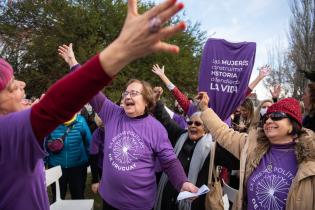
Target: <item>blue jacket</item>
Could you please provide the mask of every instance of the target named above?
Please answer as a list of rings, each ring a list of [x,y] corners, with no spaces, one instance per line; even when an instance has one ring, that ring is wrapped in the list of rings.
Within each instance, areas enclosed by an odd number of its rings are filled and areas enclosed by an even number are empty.
[[[88,156],[89,151],[88,151],[91,139],[91,133],[84,117],[78,114],[76,118],[70,125],[66,126],[64,124],[60,125],[48,136],[48,140],[51,139],[61,138],[65,133],[69,126],[71,128],[66,137],[64,141],[64,146],[62,150],[57,154],[53,154],[47,149],[49,153],[47,160],[48,165],[53,166],[61,165],[62,168],[69,168],[83,165],[88,163]]]

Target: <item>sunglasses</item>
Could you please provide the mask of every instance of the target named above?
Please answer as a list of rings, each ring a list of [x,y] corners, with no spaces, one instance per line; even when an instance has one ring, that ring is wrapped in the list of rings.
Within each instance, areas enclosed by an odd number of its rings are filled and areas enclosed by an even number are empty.
[[[203,124],[201,122],[197,121],[187,121],[187,124],[190,126],[194,124],[196,126],[200,126]]]
[[[285,118],[288,118],[288,115],[282,112],[271,112],[273,113],[266,114],[264,115],[263,120],[263,124],[265,124],[268,119],[271,118],[271,120],[275,121],[279,121]]]

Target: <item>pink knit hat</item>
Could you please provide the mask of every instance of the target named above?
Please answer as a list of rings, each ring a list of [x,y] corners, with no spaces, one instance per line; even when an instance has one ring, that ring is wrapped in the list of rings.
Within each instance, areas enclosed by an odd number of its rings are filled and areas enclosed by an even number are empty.
[[[8,83],[11,79],[13,76],[13,69],[11,65],[7,62],[4,59],[0,58],[0,91],[1,91],[6,87]]]

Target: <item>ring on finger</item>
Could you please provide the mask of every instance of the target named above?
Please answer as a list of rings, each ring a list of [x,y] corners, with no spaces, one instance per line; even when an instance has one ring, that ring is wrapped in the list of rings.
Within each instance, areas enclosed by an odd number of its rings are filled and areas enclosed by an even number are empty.
[[[160,18],[157,16],[153,17],[151,20],[150,18],[149,25],[149,30],[151,33],[155,33],[159,31],[161,27],[162,22]]]

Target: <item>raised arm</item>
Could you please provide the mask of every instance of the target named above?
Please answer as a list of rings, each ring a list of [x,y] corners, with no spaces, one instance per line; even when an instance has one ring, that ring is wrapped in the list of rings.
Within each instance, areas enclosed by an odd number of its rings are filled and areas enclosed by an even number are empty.
[[[52,86],[40,102],[33,106],[31,112],[31,121],[33,130],[40,144],[42,144],[43,138],[58,125],[68,120],[77,112],[95,95],[106,85],[110,82],[113,77],[118,74],[125,65],[136,59],[155,52],[165,52],[178,53],[180,47],[161,41],[186,28],[185,24],[181,22],[175,25],[162,27],[162,25],[183,8],[183,4],[172,0],[167,0],[149,10],[140,16],[137,10],[137,0],[128,0],[128,13],[124,25],[120,34],[116,40],[107,47],[98,55],[92,58],[78,70],[67,75]],[[160,21],[152,21],[153,19]]]
[[[81,66],[77,61],[72,47],[72,43],[68,44],[70,45],[66,45],[64,44],[58,47],[58,53],[64,60],[69,66],[70,70],[70,72],[74,71],[80,68]],[[92,106],[95,112],[96,111],[98,113],[106,99],[105,95],[101,92],[100,92],[94,96],[89,102]]]
[[[259,83],[261,81],[267,76],[269,75],[271,71],[271,67],[268,65],[264,65],[266,66],[262,66],[259,70],[259,73],[257,77],[249,84],[247,93],[246,94],[247,97],[252,91]]]
[[[160,78],[164,83],[167,87],[172,93],[175,98],[178,102],[181,107],[184,111],[185,114],[187,114],[189,109],[190,104],[191,104],[187,96],[180,91],[169,79],[165,74],[164,66],[163,65],[161,69],[158,64],[154,64],[156,65],[153,65],[152,70],[153,73],[160,77]]]
[[[58,53],[65,61],[69,66],[71,68],[76,65],[79,64],[76,59],[75,56],[73,49],[73,46],[71,42],[69,45],[66,45],[64,44],[58,47]]]
[[[156,119],[164,126],[167,131],[169,140],[170,140],[173,147],[174,147],[178,139],[182,133],[186,132],[186,130],[180,127],[170,116],[165,107],[163,102],[161,100],[161,95],[163,94],[163,90],[161,87],[157,86],[153,88],[155,101],[155,107],[153,111],[153,114]]]
[[[240,133],[229,128],[216,114],[212,109],[208,107],[209,98],[206,92],[201,92],[197,95],[200,100],[199,105],[200,110],[202,111],[201,118],[211,134],[214,138],[220,145],[231,153],[237,158],[239,159],[241,154],[241,152],[246,142],[247,137],[247,133]]]
[[[273,91],[271,88],[270,91],[272,98],[272,99],[275,104],[278,100],[281,92],[281,88],[280,84],[275,85],[273,87]]]

